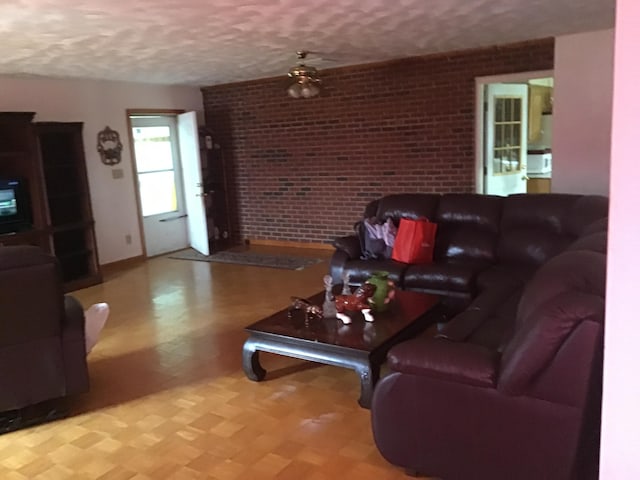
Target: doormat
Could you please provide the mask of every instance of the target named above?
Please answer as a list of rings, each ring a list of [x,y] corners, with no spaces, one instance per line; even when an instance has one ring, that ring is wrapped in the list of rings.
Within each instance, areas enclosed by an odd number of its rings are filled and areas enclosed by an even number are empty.
[[[222,251],[206,256],[194,250],[191,249],[179,252],[170,255],[169,258],[187,260],[212,262],[264,267],[293,270],[302,270],[306,267],[320,263],[324,260],[320,258],[301,257],[295,256],[266,254],[248,251],[244,252],[228,251]]]

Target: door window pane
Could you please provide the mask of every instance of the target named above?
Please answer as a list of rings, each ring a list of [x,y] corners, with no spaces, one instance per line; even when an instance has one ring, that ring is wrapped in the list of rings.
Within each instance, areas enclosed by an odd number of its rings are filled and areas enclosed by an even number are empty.
[[[502,122],[503,120],[504,100],[500,98],[496,98],[495,101],[495,121],[498,122]]]
[[[494,127],[495,138],[494,141],[494,147],[497,148],[503,147],[503,126],[498,124],[497,123]]]
[[[514,120],[518,121],[520,119],[521,113],[521,99],[519,98],[514,98],[514,107],[513,116]]]
[[[170,131],[169,126],[158,126],[156,127],[137,127],[133,128],[134,142],[137,169],[139,173],[174,169]]]
[[[520,156],[522,148],[520,131],[521,127],[521,118],[522,102],[520,98],[512,97],[496,97],[494,105],[495,106],[494,117],[494,147],[493,174],[512,173],[520,170]]]
[[[177,211],[177,197],[174,174],[173,170],[160,172],[143,173],[138,175],[142,210],[142,214],[146,217],[152,215]]]
[[[512,116],[512,104],[510,100],[512,99],[508,98],[502,99],[504,100],[505,105],[504,120],[507,121],[511,121],[513,117]]]

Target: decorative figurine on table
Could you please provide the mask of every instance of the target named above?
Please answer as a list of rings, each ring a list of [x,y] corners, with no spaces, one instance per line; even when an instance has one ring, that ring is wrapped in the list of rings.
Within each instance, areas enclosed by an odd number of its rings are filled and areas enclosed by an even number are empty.
[[[349,295],[352,293],[350,287],[349,283],[350,279],[350,274],[346,271],[344,271],[342,277],[343,282],[342,291],[342,295]]]
[[[298,310],[304,311],[305,317],[305,326],[308,327],[311,319],[318,320],[323,318],[323,310],[319,306],[311,304],[308,300],[298,297],[291,297],[292,303],[288,310],[287,314],[289,319],[291,319],[293,311]]]
[[[369,298],[369,303],[374,312],[382,312],[387,310],[396,293],[394,282],[388,279],[389,272],[374,272],[370,278],[364,283],[375,285],[375,293]]]
[[[335,298],[336,317],[340,319],[343,323],[348,324],[352,322],[351,318],[344,312],[350,311],[361,311],[363,314],[366,321],[370,322],[374,320],[373,316],[371,314],[371,306],[369,301],[376,291],[376,286],[369,283],[365,283],[356,289],[353,294],[345,295],[336,295]]]
[[[332,277],[329,275],[325,275],[323,278],[325,289],[325,297],[322,310],[325,318],[331,318],[335,317],[337,313],[334,296],[332,290],[333,285],[332,281]]]

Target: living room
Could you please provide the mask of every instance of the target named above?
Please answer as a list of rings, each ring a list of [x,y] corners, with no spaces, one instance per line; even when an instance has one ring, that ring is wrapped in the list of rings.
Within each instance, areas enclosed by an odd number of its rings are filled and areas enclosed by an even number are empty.
[[[153,85],[96,80],[70,80],[50,78],[6,77],[0,79],[3,95],[0,105],[3,111],[35,111],[39,121],[84,121],[86,159],[101,264],[105,265],[142,256],[131,159],[127,147],[123,152],[123,178],[113,178],[112,168],[102,164],[94,147],[96,133],[107,125],[123,134],[127,129],[125,110],[129,108],[203,110],[223,149],[237,161],[236,191],[236,236],[240,239],[325,243],[348,231],[367,201],[385,193],[400,191],[474,191],[473,123],[474,77],[519,71],[554,69],[557,89],[554,101],[555,138],[573,140],[554,147],[554,191],[609,194],[610,115],[600,115],[611,107],[612,88],[602,88],[603,81],[584,81],[605,72],[613,82],[614,31],[598,29],[550,39],[423,57],[366,67],[326,70],[326,97],[295,101],[284,97],[283,78],[203,88]],[[437,102],[428,97],[412,110],[400,100],[408,88],[437,89]],[[460,81],[436,83],[438,68],[444,76],[453,61],[459,70],[469,70]],[[444,146],[437,143],[443,132],[441,118],[451,116],[450,107],[460,118],[450,119],[447,129],[453,137],[464,136],[462,144],[446,138]],[[302,219],[312,226],[274,234],[267,226],[279,221],[299,225]],[[353,110],[356,106],[369,105],[358,110],[358,122],[331,125],[331,121]],[[126,306],[132,311],[114,319],[114,325],[123,325],[139,311],[133,298]],[[105,300],[109,285],[103,291],[84,293],[84,303]],[[269,185],[256,185],[255,178],[265,178],[264,163],[274,166]],[[364,83],[372,87],[371,99],[356,98]],[[388,99],[375,98],[372,85],[380,85]],[[584,45],[603,47],[584,59]],[[232,96],[244,99],[242,109],[230,107]],[[230,130],[248,142],[245,146],[235,144]],[[563,63],[581,58],[583,71],[577,76],[575,63]],[[412,141],[398,141],[405,126]],[[272,198],[257,195],[266,191],[283,193]],[[408,110],[414,120],[398,120]],[[350,131],[347,138],[341,137],[338,128]],[[128,274],[134,283],[141,272]],[[324,179],[327,170],[335,180]],[[194,275],[208,275],[197,268]],[[421,85],[412,75],[425,79]],[[303,197],[305,210],[298,207]],[[294,118],[302,125],[290,125]],[[116,295],[128,295],[121,289]]]
[[[100,263],[104,265],[144,254],[136,204],[136,184],[130,150],[125,140],[120,165],[104,166],[94,145],[98,133],[107,125],[127,139],[127,109],[194,110],[204,118],[233,167],[247,170],[232,180],[232,217],[236,239],[265,239],[326,244],[338,235],[351,231],[351,224],[368,200],[389,191],[475,191],[474,161],[475,78],[524,71],[553,70],[556,81],[554,104],[554,178],[552,191],[607,194],[608,186],[610,117],[604,114],[611,105],[613,30],[603,30],[515,44],[366,66],[326,71],[323,96],[296,103],[279,94],[286,88],[286,78],[278,77],[250,82],[200,88],[92,80],[2,77],[0,85],[6,94],[0,101],[1,111],[33,111],[36,121],[82,121],[86,161]],[[374,88],[371,78],[377,78],[383,93],[350,99],[359,88]],[[272,232],[272,222],[284,213],[290,231],[282,234]],[[248,94],[254,101],[235,109],[233,102]],[[356,119],[340,120],[350,108],[359,112]],[[246,147],[233,145],[233,138],[247,136]],[[580,54],[586,44],[593,52],[587,57]],[[308,225],[306,234],[290,225]],[[124,175],[114,179],[112,170],[121,169]],[[571,162],[573,158],[581,158],[580,169]],[[582,126],[579,133],[572,128],[578,121]],[[304,212],[296,207],[302,199],[305,205]],[[327,219],[327,205],[335,212]],[[455,78],[448,73],[451,67],[457,72]],[[256,181],[269,181],[256,188]],[[291,125],[293,115],[300,124]]]

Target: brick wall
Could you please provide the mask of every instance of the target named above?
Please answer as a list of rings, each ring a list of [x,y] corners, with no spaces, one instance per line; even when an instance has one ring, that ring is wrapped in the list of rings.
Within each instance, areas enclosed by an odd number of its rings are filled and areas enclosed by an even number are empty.
[[[553,38],[539,41],[414,58],[361,67],[352,67],[321,71],[323,82],[320,96],[310,99],[290,99],[285,90],[289,83],[284,77],[202,88],[207,123],[221,147],[230,170],[231,184],[229,193],[234,237],[237,241],[245,238],[301,242],[329,242],[337,236],[351,233],[354,221],[360,217],[366,203],[384,194],[403,192],[474,192],[474,157],[475,77],[553,68]]]

